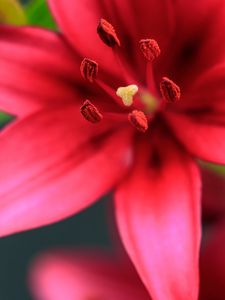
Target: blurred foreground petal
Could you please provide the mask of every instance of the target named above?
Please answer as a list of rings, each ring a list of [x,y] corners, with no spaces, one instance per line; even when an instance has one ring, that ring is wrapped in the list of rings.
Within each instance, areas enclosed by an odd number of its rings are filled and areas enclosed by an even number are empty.
[[[50,252],[42,256],[35,262],[31,271],[30,285],[35,298],[33,299],[42,300],[129,300],[149,300],[150,298],[136,274],[129,264],[124,263],[112,255],[102,252],[95,253],[95,251],[89,253],[84,251],[72,251]]]

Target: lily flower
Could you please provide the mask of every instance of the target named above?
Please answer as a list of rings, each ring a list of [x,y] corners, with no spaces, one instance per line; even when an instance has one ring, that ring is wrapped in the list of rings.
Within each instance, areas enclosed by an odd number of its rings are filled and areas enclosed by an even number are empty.
[[[117,0],[103,2],[99,0],[49,0],[50,6],[62,33],[55,33],[43,29],[2,27],[0,33],[0,85],[1,91],[0,108],[18,117],[2,132],[0,138],[0,235],[4,235],[56,222],[82,210],[111,189],[115,189],[115,208],[118,226],[125,247],[148,290],[154,300],[195,300],[198,294],[198,263],[200,236],[200,207],[201,183],[196,158],[220,164],[225,164],[224,82],[225,78],[225,41],[224,37],[225,3],[220,0],[179,1],[157,0]]]

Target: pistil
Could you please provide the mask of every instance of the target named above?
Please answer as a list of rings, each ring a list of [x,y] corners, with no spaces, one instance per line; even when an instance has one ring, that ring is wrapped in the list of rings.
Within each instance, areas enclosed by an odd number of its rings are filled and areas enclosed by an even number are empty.
[[[145,108],[145,112],[148,113],[155,113],[158,109],[160,105],[160,104],[159,100],[147,91],[143,91],[145,92],[141,92],[139,96],[140,97],[140,101],[144,104]]]
[[[119,87],[116,92],[116,95],[121,98],[124,105],[127,106],[131,106],[133,103],[133,99],[134,95],[138,92],[138,86],[133,84],[125,87]]]

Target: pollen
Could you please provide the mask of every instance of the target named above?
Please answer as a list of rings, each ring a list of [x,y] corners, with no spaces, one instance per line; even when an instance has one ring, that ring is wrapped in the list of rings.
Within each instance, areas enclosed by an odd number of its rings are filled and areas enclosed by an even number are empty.
[[[166,77],[163,77],[160,84],[160,90],[163,97],[166,101],[166,102],[171,103],[175,103],[179,101],[181,96],[181,92],[179,86],[174,83],[173,81]]]
[[[88,100],[86,100],[81,107],[80,110],[81,113],[86,120],[92,123],[97,123],[101,121],[103,117],[102,115],[94,105]]]
[[[144,133],[148,128],[148,122],[147,118],[143,112],[142,111],[134,110],[128,115],[128,119],[133,126],[139,131]]]
[[[81,63],[80,69],[82,77],[87,80],[91,82],[92,82],[97,78],[98,70],[98,64],[94,61],[90,59],[86,58],[85,57]]]
[[[121,98],[125,106],[131,106],[133,103],[133,99],[134,95],[138,92],[138,86],[133,84],[125,87],[119,87],[116,92],[116,95]]]
[[[139,41],[140,50],[141,50],[143,54],[146,59],[152,62],[153,61],[160,55],[161,51],[159,46],[157,42],[153,39],[143,39]]]
[[[120,46],[120,41],[113,26],[107,21],[104,19],[100,19],[100,21],[97,28],[97,32],[101,39],[107,46],[112,47],[117,46],[115,45]]]

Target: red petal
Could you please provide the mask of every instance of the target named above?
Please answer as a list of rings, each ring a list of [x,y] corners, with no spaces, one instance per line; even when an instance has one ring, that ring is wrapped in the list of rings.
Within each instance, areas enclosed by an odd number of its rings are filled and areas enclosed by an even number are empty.
[[[0,109],[16,115],[23,115],[29,113],[47,105],[55,105],[58,103],[63,103],[75,100],[75,87],[80,79],[79,63],[74,59],[76,58],[60,36],[49,31],[35,28],[31,28],[1,27],[0,36],[0,91],[1,95],[0,102]]]
[[[211,220],[215,219],[222,218],[225,216],[225,195],[225,177],[220,174],[216,173],[205,168],[203,170],[202,168],[203,192],[202,190],[203,195],[202,199],[203,211],[203,216],[204,220]]]
[[[220,164],[225,164],[225,118],[223,114],[219,116],[215,115],[205,114],[205,116],[200,114],[194,117],[184,116],[176,114],[171,113],[166,115],[177,137],[192,154],[203,160],[204,160]]]
[[[167,0],[163,0],[159,1],[155,0],[150,1],[148,0],[141,0],[143,1],[133,0],[134,1],[126,0],[121,1],[120,0],[108,1],[106,5],[102,8],[102,12],[106,18],[111,18],[114,24],[117,24],[118,30],[123,37],[120,41],[125,43],[129,40],[134,43],[139,41],[144,38],[154,38],[160,43],[160,47],[164,46],[168,43],[174,28],[175,23],[174,20],[175,6],[170,4],[172,3]],[[140,46],[134,44],[135,48]],[[96,3],[101,2],[97,0]],[[130,46],[130,52],[132,49]],[[123,16],[126,15],[126,18]]]
[[[161,135],[159,144],[149,146],[142,144],[138,151],[136,164],[130,177],[121,184],[116,193],[116,205],[117,219],[120,233],[125,246],[142,279],[154,300],[196,300],[198,292],[198,262],[200,235],[200,187],[198,170],[190,158],[179,148],[165,136]]]
[[[112,49],[106,46],[100,39],[97,33],[97,28],[100,18],[104,16],[102,12],[99,8],[97,1],[87,0],[79,1],[81,0],[76,0],[72,1],[68,0],[48,0],[53,13],[55,16],[58,24],[73,46],[79,53],[83,58],[86,57],[96,61],[101,67],[111,73],[115,73],[119,74],[118,66],[115,62],[115,58],[112,52]]]
[[[225,300],[225,287],[224,283],[225,273],[225,226],[224,222],[219,225],[215,225],[211,230],[208,237],[206,235],[206,240],[203,246],[200,263],[201,279],[201,283],[200,300]]]
[[[131,150],[129,145],[130,135],[127,131],[114,132],[108,131],[106,126],[100,125],[89,125],[80,115],[78,107],[67,106],[52,110],[46,110],[28,117],[5,130],[0,139],[0,163],[1,167],[0,182],[0,235],[3,235],[51,223],[69,216],[88,206],[95,200],[110,189],[124,174],[131,161]]]
[[[177,29],[173,39],[171,39],[171,47],[167,49],[165,57],[163,73],[165,74],[165,67],[168,66],[169,68],[166,74],[171,74],[173,79],[180,85],[183,91],[183,87],[191,86],[193,82],[198,76],[224,59],[225,46],[224,39],[224,34],[221,30],[225,25],[225,2],[220,0],[200,0],[196,1],[182,0],[178,0],[174,6],[176,17],[176,27]],[[191,11],[192,13],[187,13],[187,11]],[[170,56],[168,60],[168,52]]]
[[[190,85],[188,90],[184,94],[181,101],[178,105],[178,109],[180,106],[183,110],[201,112],[207,111],[225,113],[225,92],[224,88],[225,76],[225,63],[222,63],[212,68],[205,72],[194,82]]]
[[[90,254],[84,252],[80,253],[66,251],[59,253],[49,253],[39,258],[35,263],[33,269],[31,269],[31,285],[35,299],[46,300],[87,300],[91,299],[124,300],[135,300],[139,299],[144,300],[150,299],[142,284],[140,282],[130,265],[126,265],[117,258],[105,253],[94,253]]]
[[[121,67],[117,63],[111,49],[103,44],[96,32],[96,29],[100,18],[104,18],[113,25],[121,42],[123,54],[123,58],[128,59],[132,67],[133,75],[142,74],[144,81],[146,63],[141,54],[139,47],[139,40],[145,38],[154,38],[159,42],[161,50],[165,50],[170,40],[174,27],[174,8],[169,0],[153,1],[144,0],[140,1],[136,0],[123,0],[105,1],[103,4],[101,0],[92,1],[94,0],[76,0],[72,1],[68,0],[48,0],[50,6],[58,24],[69,40],[80,53],[83,57],[89,57],[95,60],[106,70],[110,72],[121,76]],[[136,70],[141,67],[140,72]],[[140,75],[138,80],[141,80]]]

